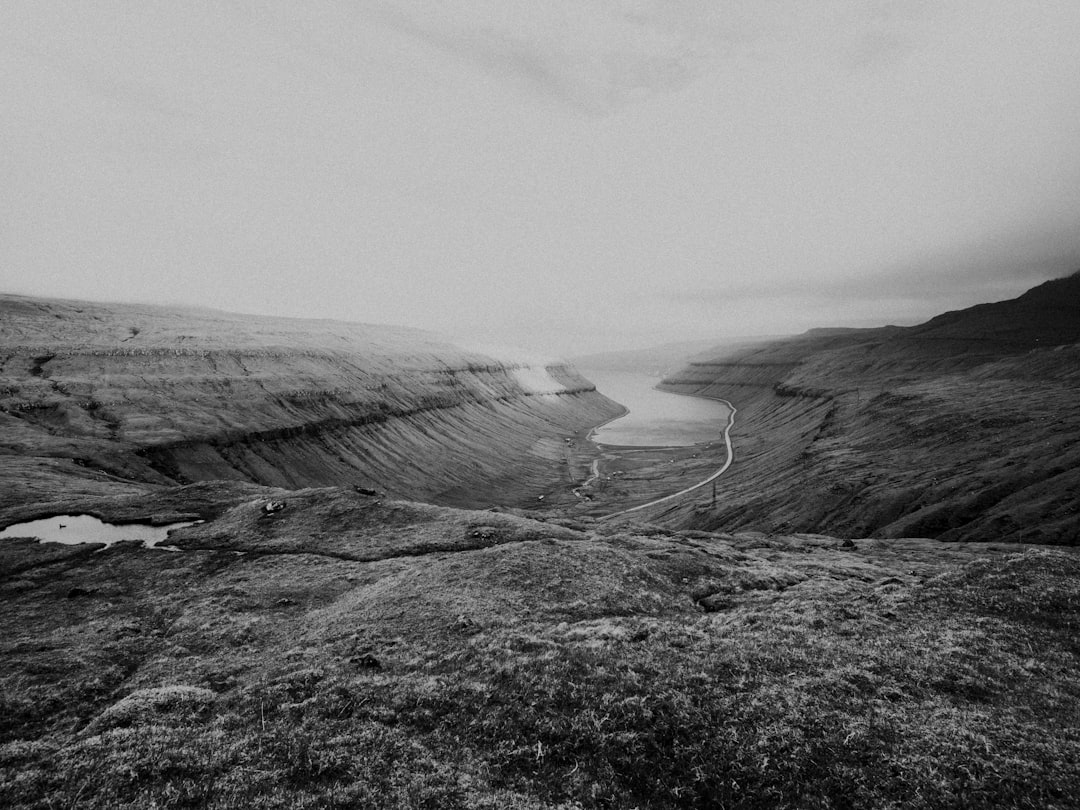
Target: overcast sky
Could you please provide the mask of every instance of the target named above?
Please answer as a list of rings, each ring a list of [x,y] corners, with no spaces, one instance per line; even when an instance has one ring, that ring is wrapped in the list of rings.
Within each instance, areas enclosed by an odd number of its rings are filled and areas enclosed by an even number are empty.
[[[423,326],[467,340],[567,354],[696,338],[792,332],[819,325],[912,323],[947,309],[1013,296],[1036,283],[1080,268],[1080,2],[1073,0],[354,0],[309,2],[5,0],[0,4],[0,290],[57,297],[195,303],[238,311]]]

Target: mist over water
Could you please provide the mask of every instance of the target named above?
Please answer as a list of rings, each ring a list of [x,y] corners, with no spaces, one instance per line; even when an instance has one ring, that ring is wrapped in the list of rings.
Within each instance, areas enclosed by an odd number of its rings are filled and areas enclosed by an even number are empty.
[[[659,383],[659,378],[641,373],[617,371],[582,369],[582,373],[595,384],[600,392],[627,407],[630,413],[599,428],[592,435],[593,441],[603,444],[637,446],[686,446],[720,439],[731,410],[722,402],[659,391],[653,387]]]

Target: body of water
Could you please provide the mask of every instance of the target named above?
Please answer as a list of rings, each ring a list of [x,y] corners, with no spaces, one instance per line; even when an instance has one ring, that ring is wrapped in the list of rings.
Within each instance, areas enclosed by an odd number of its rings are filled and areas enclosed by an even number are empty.
[[[645,374],[629,372],[580,369],[582,374],[595,383],[600,392],[627,407],[630,413],[596,430],[592,436],[593,441],[604,444],[638,446],[686,446],[720,439],[730,413],[729,408],[720,401],[669,393],[655,390],[654,386],[660,382],[659,378]]]
[[[144,524],[132,524],[118,525],[106,523],[88,515],[61,515],[12,525],[0,531],[0,539],[18,537],[34,537],[43,542],[56,542],[73,545],[83,543],[102,543],[109,545],[125,540],[142,541],[147,547],[154,547],[166,540],[169,532],[201,521],[175,523],[159,526]]]

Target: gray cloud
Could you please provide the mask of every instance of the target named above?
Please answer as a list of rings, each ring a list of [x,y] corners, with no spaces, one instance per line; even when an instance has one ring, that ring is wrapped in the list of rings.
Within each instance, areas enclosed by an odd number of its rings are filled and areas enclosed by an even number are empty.
[[[28,294],[182,300],[247,311],[407,324],[465,332],[478,339],[567,352],[729,334],[778,333],[829,323],[915,319],[989,298],[1002,298],[1075,267],[1080,256],[1080,93],[1080,4],[1063,0],[1028,5],[1009,0],[549,0],[323,0],[302,4],[145,4],[10,0],[0,29],[2,214],[0,277]]]
[[[698,2],[658,5],[624,2],[593,3],[565,2],[551,4],[548,25],[532,28],[520,25],[513,12],[500,15],[503,25],[495,25],[489,17],[479,16],[465,4],[442,6],[442,14],[431,16],[429,6],[406,3],[377,2],[365,6],[365,14],[382,24],[498,78],[522,83],[539,93],[591,113],[603,113],[655,93],[670,92],[685,86],[701,73],[704,59],[746,36],[718,24],[717,13],[708,11],[709,4]]]
[[[18,54],[20,58],[39,65],[45,70],[38,74],[47,77],[51,73],[55,79],[50,83],[57,87],[70,84],[80,87],[87,94],[124,108],[153,113],[170,119],[185,120],[205,111],[205,107],[198,105],[189,94],[154,85],[130,76],[118,77],[114,71],[103,69],[83,59],[73,58],[55,50],[45,50],[22,38],[0,32],[0,43],[11,52]],[[49,92],[49,80],[45,78],[39,91]]]
[[[907,321],[929,317],[944,310],[968,306],[985,301],[1008,299],[1043,281],[1064,276],[1080,270],[1080,242],[1071,234],[1041,232],[1023,235],[1015,234],[977,245],[866,270],[859,274],[830,277],[807,275],[800,277],[742,279],[713,286],[672,291],[664,297],[680,306],[713,307],[719,314],[729,307],[755,308],[767,319],[772,312],[781,316],[772,322],[778,329],[790,311],[801,306],[832,307],[837,311],[831,324],[884,324],[875,318],[882,312],[907,312]]]
[[[475,29],[454,29],[428,24],[389,4],[379,3],[370,6],[367,13],[378,22],[466,63],[503,78],[511,78],[524,83],[542,94],[576,104],[583,104],[581,94],[566,80],[565,71],[560,69],[554,54],[546,53],[533,41],[488,27]]]

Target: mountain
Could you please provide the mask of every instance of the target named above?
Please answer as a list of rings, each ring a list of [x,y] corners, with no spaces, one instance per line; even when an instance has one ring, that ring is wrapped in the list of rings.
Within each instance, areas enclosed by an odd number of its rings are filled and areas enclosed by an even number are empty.
[[[1075,544],[1080,522],[1079,490],[1080,410],[1075,395],[1080,379],[1080,273],[1040,285],[1016,299],[945,313],[917,326],[848,330],[817,330],[751,350],[695,361],[667,378],[661,386],[668,390],[729,399],[739,410],[734,431],[736,463],[724,481],[716,509],[683,505],[678,521],[699,528],[747,528],[822,532],[842,536],[921,536],[960,540],[997,539]]]
[[[966,309],[942,314],[921,325],[906,330],[899,335],[907,340],[967,343],[979,345],[987,356],[1011,354],[1042,347],[1072,344],[1080,340],[1080,271],[1067,277],[1048,281],[1028,291],[1016,299],[979,305]]]
[[[589,461],[573,457],[563,439],[621,412],[570,366],[560,363],[545,365],[463,351],[419,330],[328,321],[258,317],[205,310],[34,299],[0,295],[0,507],[47,501],[60,494],[109,494],[198,481],[228,479],[289,488],[345,483],[397,496],[457,505],[529,501],[586,473]]]
[[[1015,349],[974,360],[960,338],[930,343],[899,330],[824,330],[696,363],[666,384],[673,390],[728,396],[737,403],[736,458],[716,509],[681,504],[659,524],[507,509],[461,509],[388,497],[384,492],[444,501],[525,497],[589,464],[570,434],[619,411],[570,368],[466,353],[412,330],[153,308],[5,298],[0,301],[0,522],[84,512],[115,524],[202,520],[173,530],[163,551],[133,542],[40,543],[32,536],[0,540],[0,806],[12,808],[411,808],[557,810],[617,808],[990,807],[1071,808],[1080,792],[1080,647],[1080,557],[1075,550],[892,537],[958,521],[961,539],[1063,540],[1076,522],[1077,345]],[[796,524],[882,534],[855,542],[783,529]],[[1030,532],[1021,539],[1004,523],[975,531],[971,522],[1002,513]],[[1019,506],[997,509],[1016,485]],[[768,531],[713,532],[739,523]]]

